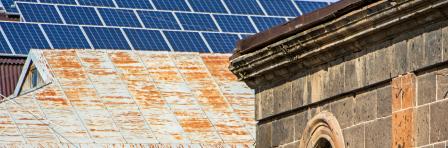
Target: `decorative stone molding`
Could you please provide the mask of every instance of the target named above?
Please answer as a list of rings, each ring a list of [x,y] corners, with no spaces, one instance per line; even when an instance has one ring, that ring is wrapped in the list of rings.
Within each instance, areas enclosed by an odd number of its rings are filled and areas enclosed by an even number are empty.
[[[344,146],[344,140],[341,129],[337,120],[335,116],[333,116],[331,112],[323,111],[312,118],[307,124],[307,126],[304,131],[302,136],[301,141],[299,148],[314,148],[318,146],[324,141],[328,142],[333,148],[343,148]]]

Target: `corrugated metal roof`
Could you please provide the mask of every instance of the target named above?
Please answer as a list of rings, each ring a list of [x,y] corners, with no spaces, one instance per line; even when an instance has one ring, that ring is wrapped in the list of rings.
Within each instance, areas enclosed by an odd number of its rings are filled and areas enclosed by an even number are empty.
[[[22,57],[18,57],[0,56],[0,94],[7,96],[13,94],[15,88],[21,72],[23,66],[26,59]],[[0,96],[0,101],[3,97]]]
[[[48,85],[30,93],[23,95],[0,104],[0,144],[11,144],[17,146],[25,144],[43,144],[43,146],[61,146],[68,145],[87,146],[96,146],[90,144],[104,144],[103,146],[120,146],[132,147],[141,144],[146,147],[253,147],[255,132],[254,105],[254,92],[243,83],[237,81],[235,77],[227,70],[229,54],[206,54],[139,51],[63,50],[32,50],[30,56]]]

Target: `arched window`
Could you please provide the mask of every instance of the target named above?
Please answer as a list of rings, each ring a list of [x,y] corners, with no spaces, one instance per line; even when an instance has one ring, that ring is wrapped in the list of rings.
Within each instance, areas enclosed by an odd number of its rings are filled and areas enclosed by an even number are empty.
[[[343,137],[341,129],[335,117],[329,112],[323,111],[315,116],[308,122],[306,127],[301,138],[300,148],[342,148],[345,146]]]

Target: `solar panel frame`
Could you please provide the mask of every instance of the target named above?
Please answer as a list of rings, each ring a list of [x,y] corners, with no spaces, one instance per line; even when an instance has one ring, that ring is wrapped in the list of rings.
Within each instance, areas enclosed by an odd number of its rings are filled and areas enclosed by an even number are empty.
[[[119,49],[130,50],[132,49],[128,42],[127,41],[124,35],[119,28],[103,27],[90,27],[84,26],[83,28],[88,38],[92,44],[94,49]]]
[[[0,2],[4,8],[7,14],[18,14],[18,10],[16,8],[15,2],[18,0],[0,0]],[[20,0],[23,2],[38,2],[38,0]]]
[[[87,39],[84,35],[80,27],[79,26],[63,25],[47,24],[43,24],[42,27],[48,38],[48,39],[53,47],[53,48],[58,49],[74,49],[72,48],[81,49],[91,49],[94,47],[91,47]]]
[[[185,30],[204,31],[219,31],[217,25],[213,19],[211,15],[207,14],[189,13],[175,13],[180,23],[183,27]]]
[[[32,49],[51,49],[50,43],[46,40],[45,36],[37,24],[21,23],[4,22],[0,22],[0,26],[2,27],[3,32],[7,38],[11,46],[17,55],[18,54],[28,54],[29,50]]]
[[[150,0],[115,0],[116,5],[121,8],[125,8],[140,9],[154,9],[152,5],[151,4]]]
[[[97,13],[94,7],[84,6],[72,6],[58,5],[57,7],[61,14],[61,15],[67,24],[87,25],[97,25],[102,26],[103,24],[100,17]]]
[[[79,5],[93,6],[97,6],[112,7],[116,7],[114,1],[112,0],[78,0]]]
[[[22,19],[26,22],[31,22],[52,23],[63,23],[63,21],[58,12],[57,8],[53,5],[44,4],[30,3],[24,2],[26,3],[21,2],[17,2],[16,4],[19,12],[20,12]]]
[[[157,30],[139,29],[124,29],[124,31],[129,41],[133,46],[135,51],[136,50],[142,50],[163,51],[171,51],[170,44],[169,46],[168,42],[163,36],[162,32],[161,32]]]
[[[173,13],[169,12],[153,11],[149,11],[137,10],[137,13],[146,28],[168,29],[179,30],[181,30],[181,27],[179,23],[177,22],[175,17]]]
[[[294,3],[290,0],[274,0],[276,1],[270,0],[259,0],[260,3],[264,8],[267,14],[271,16],[295,16],[293,17],[299,16],[301,15],[298,9],[296,8]]]
[[[229,10],[232,14],[239,14],[256,15],[264,15],[263,9],[257,2],[257,0],[224,0],[224,1],[227,6]]]
[[[221,1],[222,0],[188,0],[188,4],[189,2],[192,8],[195,12],[200,12],[217,13],[228,13],[224,5]]]
[[[240,39],[238,35],[237,34],[219,33],[202,33],[202,34],[210,47],[215,53],[232,53],[234,48],[236,47],[236,41],[238,41]]]
[[[75,0],[39,0],[40,3],[44,3],[59,4],[64,4],[77,5],[77,1]]]
[[[0,38],[0,54],[15,54],[15,52],[11,46],[8,40],[1,27],[0,28],[1,35]]]
[[[248,16],[234,15],[213,15],[223,32],[232,32],[251,33],[255,33],[257,32],[254,26],[250,20]]]
[[[143,28],[142,24],[138,21],[138,18],[132,10],[128,9],[124,9],[106,8],[97,8],[98,11],[105,24],[108,26],[127,27],[132,27]]]
[[[196,32],[176,31],[163,31],[164,34],[167,38],[170,43],[174,51],[189,52],[198,52],[209,53],[211,49],[208,49],[207,45],[204,41],[199,33],[200,32]]]
[[[183,11],[191,11],[191,10],[187,1],[183,0],[152,0],[153,3],[157,10],[166,10]]]

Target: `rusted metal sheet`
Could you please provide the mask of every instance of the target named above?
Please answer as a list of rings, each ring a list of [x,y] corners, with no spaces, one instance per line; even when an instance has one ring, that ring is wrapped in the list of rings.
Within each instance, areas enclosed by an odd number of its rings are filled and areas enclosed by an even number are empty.
[[[0,113],[0,128],[6,129],[11,136],[0,136],[0,144],[39,143],[43,141],[60,146],[78,145],[84,147],[94,143],[104,146],[138,146],[133,144],[140,144],[146,147],[165,147],[169,145],[173,147],[253,147],[255,123],[252,105],[254,101],[253,92],[235,79],[227,69],[229,55],[220,54],[216,55],[211,54],[203,55],[196,53],[183,53],[128,51],[75,50],[42,50],[33,55],[35,59],[41,59],[38,65],[45,66],[52,78],[51,84],[28,94],[12,99],[23,103],[30,102],[26,108],[38,115],[38,119],[30,117],[20,106],[9,101],[1,104],[4,109]],[[14,142],[9,142],[6,138],[15,138]]]
[[[0,56],[0,94],[7,96],[13,94],[15,88],[18,80],[20,76],[21,71],[25,62],[26,58],[20,57],[12,57]],[[0,97],[1,100],[4,97]]]

